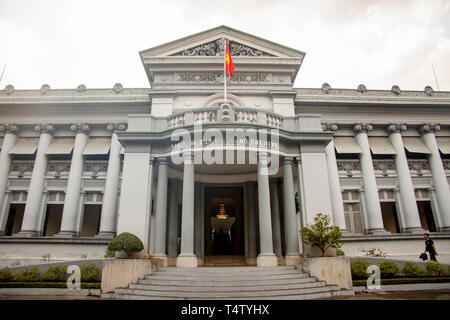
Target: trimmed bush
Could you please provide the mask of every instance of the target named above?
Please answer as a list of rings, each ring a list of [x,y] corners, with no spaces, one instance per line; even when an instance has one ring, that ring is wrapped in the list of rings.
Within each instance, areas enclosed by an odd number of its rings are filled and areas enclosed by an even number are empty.
[[[367,270],[367,269],[370,264],[370,263],[364,260],[358,260],[360,259],[351,261],[351,268],[352,278],[355,279],[359,279],[366,278],[368,277]]]
[[[339,256],[345,256],[345,252],[341,249],[336,249],[336,255]]]
[[[58,288],[67,289],[67,283],[65,282],[2,282],[4,283],[0,283],[0,288]],[[97,282],[93,283],[81,283],[81,289],[100,289],[101,283]]]
[[[67,270],[68,266],[66,265],[55,265],[57,266],[52,266],[48,268],[45,272],[43,276],[43,280],[46,281],[65,281],[67,278]]]
[[[7,267],[0,269],[0,282],[7,282],[12,280],[13,278],[13,276],[11,270]]]
[[[144,249],[142,241],[134,235],[130,233],[124,232],[117,236],[112,239],[109,244],[107,248],[106,257],[114,257],[115,252],[125,252],[127,258],[131,258],[134,254]]]
[[[426,274],[426,270],[419,265],[418,263],[412,262],[406,262],[403,267],[402,271],[405,275],[409,276],[413,276],[422,275]]]
[[[379,266],[382,278],[383,277],[391,277],[395,274],[400,273],[401,270],[397,264],[391,261],[384,261],[379,264]]]
[[[437,278],[397,278],[385,279],[381,279],[381,285],[407,284],[424,283],[450,283],[450,277],[439,277]],[[353,280],[353,286],[366,286],[367,282],[367,280]]]
[[[40,276],[40,272],[38,267],[29,267],[17,272],[14,276],[14,281],[21,282],[29,282],[38,280]]]
[[[312,247],[317,247],[322,253],[322,257],[325,257],[326,252],[328,248],[338,249],[342,246],[340,245],[342,233],[338,226],[331,226],[331,218],[329,215],[318,213],[314,218],[314,224],[303,227],[300,231],[302,238],[304,242]]]
[[[426,263],[426,270],[428,274],[435,275],[444,275],[446,271],[444,266],[442,264],[434,262],[429,261],[427,262]]]
[[[81,277],[81,281],[89,281],[87,282],[94,281],[98,281],[99,279],[100,274],[100,270],[98,266],[94,263],[87,263],[79,266],[80,267]]]

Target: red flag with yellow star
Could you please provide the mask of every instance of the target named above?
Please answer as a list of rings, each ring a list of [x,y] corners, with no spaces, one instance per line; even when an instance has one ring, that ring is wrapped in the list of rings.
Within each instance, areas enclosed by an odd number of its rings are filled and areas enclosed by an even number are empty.
[[[228,41],[226,41],[226,47],[225,62],[225,66],[226,72],[229,76],[231,79],[233,76],[234,68],[234,64],[232,59],[231,56],[229,48]]]

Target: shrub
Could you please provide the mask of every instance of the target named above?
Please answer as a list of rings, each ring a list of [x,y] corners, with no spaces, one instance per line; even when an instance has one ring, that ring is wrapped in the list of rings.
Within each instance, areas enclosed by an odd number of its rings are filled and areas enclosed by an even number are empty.
[[[109,244],[107,248],[106,257],[114,257],[115,252],[126,252],[127,258],[131,258],[133,254],[142,250],[143,250],[143,244],[139,238],[134,235],[130,233],[124,232],[117,236],[112,239]]]
[[[432,275],[444,275],[446,270],[445,271],[445,266],[439,263],[428,261],[426,264],[426,272]]]
[[[394,262],[390,261],[384,261],[379,264],[379,266],[382,277],[390,277],[394,275],[395,274],[400,273],[400,269],[398,265]]]
[[[80,268],[81,276],[81,280],[84,281],[94,281],[99,280],[100,270],[98,266],[94,263],[87,263],[79,266]]]
[[[12,280],[13,278],[13,276],[11,270],[7,267],[0,269],[0,282],[7,282]]]
[[[328,248],[332,248],[339,249],[341,245],[340,244],[342,234],[338,226],[331,226],[330,221],[330,217],[331,216],[319,213],[314,217],[314,224],[310,226],[302,228],[300,232],[301,232],[304,242],[312,246],[314,246],[320,249],[322,253],[322,257],[324,257],[325,253]]]
[[[418,263],[412,262],[406,262],[404,265],[402,270],[405,275],[410,276],[414,276],[426,274],[426,273],[425,269],[421,267]]]
[[[57,266],[52,266],[48,268],[45,272],[42,278],[46,281],[65,281],[67,278],[67,270],[68,266],[66,265],[55,265]]]
[[[337,256],[345,256],[345,252],[342,250],[338,248],[337,250],[336,248],[336,252]]]
[[[368,278],[367,269],[370,264],[370,263],[364,260],[358,260],[360,259],[351,261],[351,268],[352,278],[355,279]]]
[[[22,282],[37,281],[40,276],[40,272],[38,267],[28,267],[18,272],[14,275],[14,281]]]

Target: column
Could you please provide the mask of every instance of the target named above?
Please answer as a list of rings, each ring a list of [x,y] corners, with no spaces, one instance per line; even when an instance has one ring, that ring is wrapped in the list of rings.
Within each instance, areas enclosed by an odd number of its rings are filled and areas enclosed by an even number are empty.
[[[66,192],[66,195],[63,210],[61,226],[60,232],[55,236],[64,237],[74,237],[79,236],[77,229],[78,214],[80,203],[80,196],[82,180],[82,175],[84,162],[83,153],[85,147],[87,143],[89,127],[87,124],[74,124],[69,128],[73,131],[76,131],[75,142],[73,150],[69,175]]]
[[[432,179],[437,199],[437,205],[439,213],[441,225],[440,226],[440,232],[446,232],[450,231],[450,192],[448,183],[439,150],[434,133],[440,130],[440,125],[436,124],[426,124],[419,127],[419,131],[425,144],[431,153],[428,156],[428,160],[432,175]]]
[[[284,225],[286,249],[286,257],[285,255],[286,265],[296,265],[299,257],[299,252],[298,235],[299,229],[297,226],[297,220],[295,204],[295,197],[293,176],[292,167],[293,158],[289,157],[285,157],[283,161],[283,177],[284,221]]]
[[[194,253],[194,175],[194,165],[192,152],[184,152],[183,155],[184,164],[183,181],[182,211],[181,244],[181,252],[177,259],[177,267],[194,268],[198,266],[198,260]]]
[[[259,219],[260,249],[260,253],[257,259],[257,266],[278,266],[278,261],[273,252],[272,227],[271,222],[270,197],[268,170],[268,156],[266,152],[258,152],[258,159],[257,171],[258,183],[258,197]]]
[[[12,157],[9,153],[12,149],[17,141],[18,129],[17,125],[9,124],[5,124],[0,126],[0,132],[4,132],[4,137],[2,147],[0,153],[0,236],[3,235],[6,224],[8,217],[9,211],[5,210],[9,207],[6,205],[8,197],[7,191],[8,179],[9,172],[11,167]]]
[[[370,234],[386,234],[388,233],[384,228],[380,203],[379,200],[377,184],[375,176],[367,132],[372,130],[373,126],[371,124],[362,123],[354,125],[353,129],[356,135],[356,139],[362,153],[360,155],[360,164],[361,168],[365,199],[365,204],[367,212],[367,222],[368,228],[367,232]]]
[[[334,145],[333,138],[325,149],[327,163],[329,182],[330,193],[332,209],[333,224],[339,227],[341,231],[345,233],[346,231],[345,217],[342,197],[342,193],[340,184]],[[323,124],[324,130],[329,131],[335,132],[339,127],[335,124]]]
[[[282,257],[282,243],[281,234],[280,211],[279,207],[278,184],[278,180],[270,180],[271,210],[272,218],[273,240],[273,244],[274,252],[277,257]]]
[[[256,219],[255,200],[256,202],[255,193],[255,189],[256,183],[252,181],[247,183],[247,193],[248,213],[247,211],[248,217],[248,229],[247,227],[248,235],[248,255],[246,261],[247,264],[252,265],[256,264],[257,253],[256,246],[257,236],[256,223]]]
[[[160,261],[162,266],[167,266],[166,243],[167,217],[167,199],[168,177],[168,158],[158,158],[157,162],[158,164],[158,174],[157,189],[156,202],[155,237],[155,243],[154,252],[153,256],[159,261]]]
[[[122,147],[115,132],[116,130],[123,131],[127,127],[123,124],[108,124],[106,130],[112,131],[111,142],[106,179],[101,212],[100,228],[97,237],[112,238],[116,233],[116,225],[118,209],[118,197],[120,176],[121,158],[120,152]]]
[[[402,124],[391,124],[385,129],[388,131],[391,144],[396,152],[394,159],[399,183],[399,192],[401,204],[401,210],[402,224],[405,232],[412,233],[423,233],[424,231],[421,226],[421,223],[412,181],[404,147],[401,132],[407,129],[406,125]]]
[[[34,129],[40,133],[40,137],[35,159],[34,165],[27,198],[21,230],[16,236],[35,236],[40,235],[39,222],[42,196],[45,185],[45,175],[47,168],[48,159],[46,153],[47,148],[49,147],[53,139],[52,134],[55,128],[51,125],[36,125]]]
[[[295,160],[296,160],[297,168],[297,180],[299,193],[300,211],[300,219],[299,223],[300,223],[299,227],[300,231],[306,224],[305,206],[304,199],[304,188],[303,177],[301,159],[300,157],[296,157]],[[300,232],[299,234],[299,252],[303,257],[304,251],[304,244],[302,240],[301,241]]]
[[[176,264],[175,260],[177,256],[177,250],[178,228],[178,190],[179,180],[170,180],[169,183],[170,188],[169,199],[169,215],[168,238],[168,253],[169,265]]]

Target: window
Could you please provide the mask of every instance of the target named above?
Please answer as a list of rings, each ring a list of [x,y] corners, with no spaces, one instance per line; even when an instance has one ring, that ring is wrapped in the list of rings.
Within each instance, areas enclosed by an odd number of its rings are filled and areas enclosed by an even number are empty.
[[[342,195],[344,203],[344,211],[346,226],[347,231],[356,234],[363,234],[363,228],[361,215],[361,211],[360,196],[359,191],[355,190],[350,191],[343,191]]]

